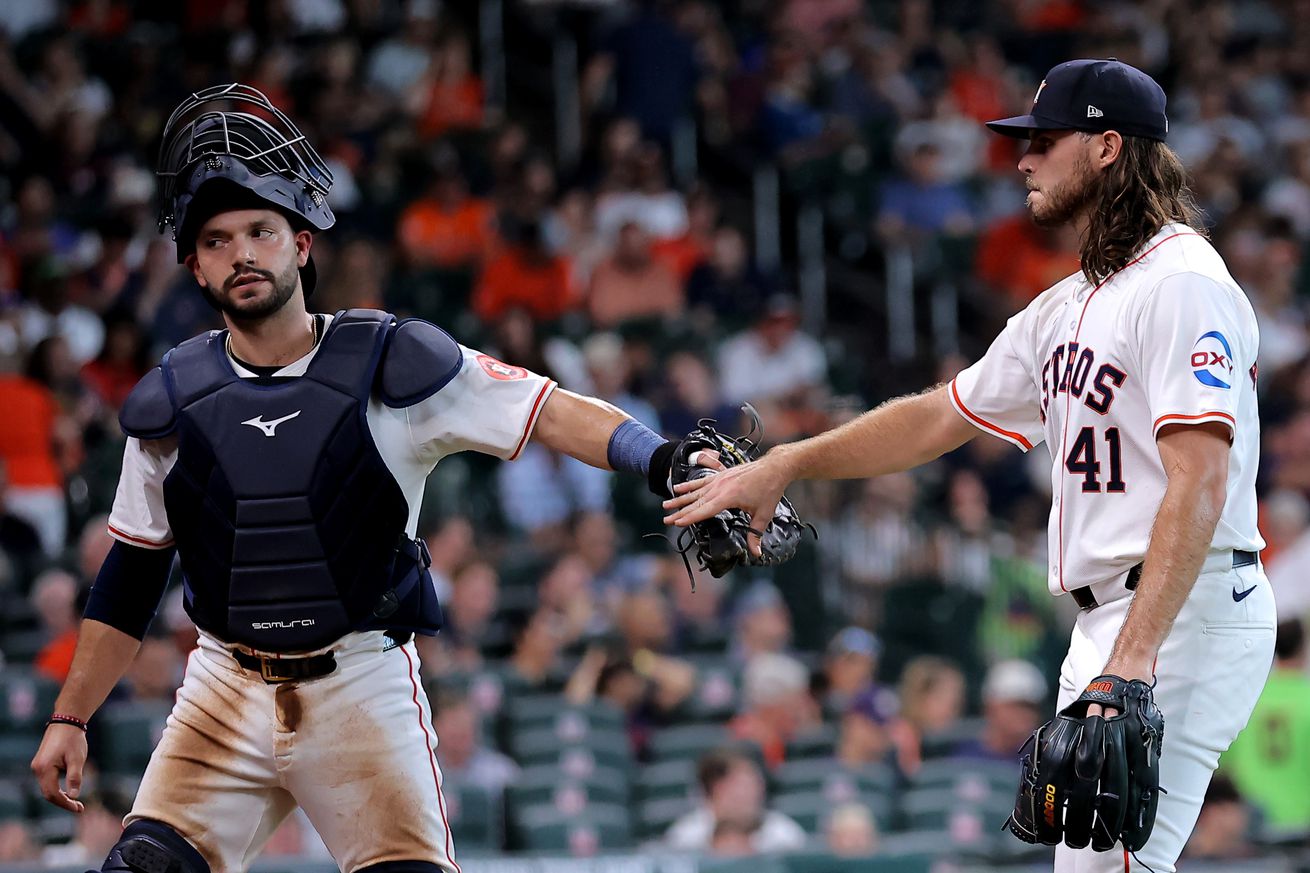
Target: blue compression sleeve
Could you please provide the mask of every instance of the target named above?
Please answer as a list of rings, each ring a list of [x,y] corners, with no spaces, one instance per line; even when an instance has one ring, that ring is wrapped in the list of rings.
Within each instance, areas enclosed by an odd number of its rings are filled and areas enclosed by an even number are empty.
[[[655,451],[669,441],[639,422],[630,419],[625,421],[616,428],[609,441],[607,451],[607,461],[614,470],[646,475],[650,468],[651,458]]]
[[[143,639],[163,596],[176,548],[153,550],[116,541],[102,565],[89,595],[84,617],[100,621],[139,639]]]

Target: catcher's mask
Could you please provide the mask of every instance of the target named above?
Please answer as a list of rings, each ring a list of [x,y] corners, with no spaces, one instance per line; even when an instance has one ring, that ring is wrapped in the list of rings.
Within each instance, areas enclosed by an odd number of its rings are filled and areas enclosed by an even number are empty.
[[[179,264],[195,251],[197,231],[207,219],[224,210],[273,207],[285,215],[295,230],[326,231],[336,223],[326,199],[333,182],[331,170],[292,121],[256,89],[236,82],[196,91],[176,108],[165,124],[156,173],[163,181],[158,222],[160,233],[172,226]],[[304,295],[309,296],[317,280],[312,256],[300,270]]]

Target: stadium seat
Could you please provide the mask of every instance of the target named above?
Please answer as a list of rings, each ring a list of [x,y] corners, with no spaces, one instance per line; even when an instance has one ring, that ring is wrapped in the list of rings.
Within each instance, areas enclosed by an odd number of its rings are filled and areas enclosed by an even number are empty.
[[[847,768],[831,757],[785,761],[769,775],[775,792],[788,793],[820,791],[831,797],[838,797],[844,794],[851,796],[862,793],[889,794],[895,792],[897,775],[893,768],[884,764],[874,764],[858,769]]]
[[[769,805],[774,809],[794,819],[808,833],[822,833],[827,817],[838,804],[847,801],[862,803],[869,808],[882,831],[890,828],[894,813],[891,796],[884,794],[860,794],[855,796],[834,798],[821,791],[777,794]]]
[[[448,784],[443,787],[452,837],[458,850],[473,849],[498,850],[504,848],[505,824],[503,799],[497,794],[477,786]]]
[[[516,732],[553,727],[561,738],[569,740],[580,739],[584,733],[593,728],[622,731],[624,727],[624,716],[621,710],[602,700],[586,706],[570,706],[559,695],[547,694],[519,695],[507,701],[505,712],[511,731]]]
[[[520,732],[511,731],[507,739],[511,754],[522,766],[553,765],[565,767],[574,778],[585,776],[586,772],[598,766],[611,767],[624,772],[630,772],[635,764],[630,740],[625,732],[610,730],[589,730],[582,736],[574,738],[562,738],[553,726]],[[589,766],[577,763],[588,757],[592,760]]]
[[[0,670],[0,736],[15,731],[42,731],[46,719],[52,710],[59,690],[57,683],[27,667],[8,666]]]
[[[639,838],[646,840],[659,840],[677,819],[696,807],[698,800],[688,797],[664,797],[643,801],[637,806],[636,822]]]
[[[627,804],[630,798],[630,784],[627,772],[610,767],[598,766],[584,775],[574,776],[557,764],[545,764],[525,768],[507,789],[509,803],[516,809],[545,804],[566,808],[570,801],[564,795],[568,792],[579,793],[582,800],[587,803],[597,802]]]
[[[823,724],[789,740],[786,745],[785,760],[792,761],[802,759],[831,758],[835,752],[838,735],[837,726],[830,724]]]
[[[706,753],[715,749],[733,745],[734,740],[726,726],[714,724],[695,724],[670,727],[655,731],[651,736],[648,747],[652,760],[658,762],[683,759],[694,761]]]
[[[111,705],[100,713],[94,722],[98,740],[98,762],[105,772],[115,774],[139,774],[144,771],[153,750],[160,738],[172,705],[161,701],[131,701]]]
[[[696,783],[696,762],[689,758],[681,758],[660,763],[645,765],[636,773],[635,790],[640,799],[648,801],[664,799],[677,799],[687,801],[696,796],[699,789]]]
[[[934,859],[928,854],[890,854],[880,847],[877,855],[870,857],[837,857],[828,852],[794,853],[785,856],[785,868],[788,873],[929,873]]]
[[[1011,794],[1015,791],[1020,774],[1020,766],[1017,757],[1014,763],[956,758],[941,758],[924,761],[911,780],[913,787],[917,789],[952,789],[963,796],[978,796],[989,793]]]
[[[708,859],[699,862],[695,869],[700,873],[789,873],[791,867],[789,859],[775,856],[754,856],[751,857]]]
[[[23,781],[20,777],[7,778],[0,778],[0,821],[17,818],[26,817],[27,807]]]
[[[588,856],[602,850],[629,848],[632,841],[632,829],[630,817],[626,808],[616,804],[591,804],[579,812],[565,813],[552,806],[533,807],[515,814],[513,818],[518,845],[524,850],[562,852],[577,856]]]
[[[697,667],[697,686],[680,708],[678,715],[681,719],[692,722],[726,722],[737,713],[740,697],[739,677],[723,659],[716,657]]]
[[[976,847],[993,840],[1001,825],[1013,809],[1013,792],[1007,795],[991,793],[978,798],[962,798],[954,789],[920,789],[907,792],[902,799],[900,805],[902,820],[907,830],[946,830],[951,834],[952,844],[956,846]]]
[[[922,744],[922,757],[928,759],[948,757],[953,754],[961,742],[978,738],[983,731],[984,723],[982,718],[966,718],[958,721],[947,730],[924,737]]]

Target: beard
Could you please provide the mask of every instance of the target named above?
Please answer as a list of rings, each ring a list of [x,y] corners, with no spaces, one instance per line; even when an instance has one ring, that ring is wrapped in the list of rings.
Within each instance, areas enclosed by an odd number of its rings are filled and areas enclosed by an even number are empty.
[[[230,276],[223,284],[221,295],[215,294],[211,287],[202,286],[201,291],[210,304],[226,316],[237,322],[256,322],[271,316],[282,309],[295,293],[298,282],[298,266],[294,261],[279,275],[261,270],[250,270]],[[243,277],[253,275],[269,282],[274,288],[270,295],[243,301],[237,299],[231,294],[233,284],[239,276]]]
[[[1050,228],[1062,226],[1070,222],[1080,213],[1092,205],[1097,195],[1097,178],[1089,159],[1082,155],[1075,165],[1071,176],[1060,184],[1042,191],[1041,205],[1028,204],[1032,219],[1037,226]]]

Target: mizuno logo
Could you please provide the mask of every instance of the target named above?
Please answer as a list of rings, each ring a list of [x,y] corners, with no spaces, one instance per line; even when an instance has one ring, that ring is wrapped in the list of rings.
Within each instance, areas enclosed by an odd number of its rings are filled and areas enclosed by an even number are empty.
[[[1253,592],[1257,586],[1253,585],[1245,590],[1239,592],[1235,588],[1232,592],[1232,598],[1234,602],[1240,602]]]
[[[263,432],[264,436],[271,438],[275,436],[275,430],[277,426],[289,420],[296,418],[301,414],[301,409],[275,420],[266,422],[262,420],[262,414],[251,419],[241,422],[241,424],[251,426],[257,428]]]

